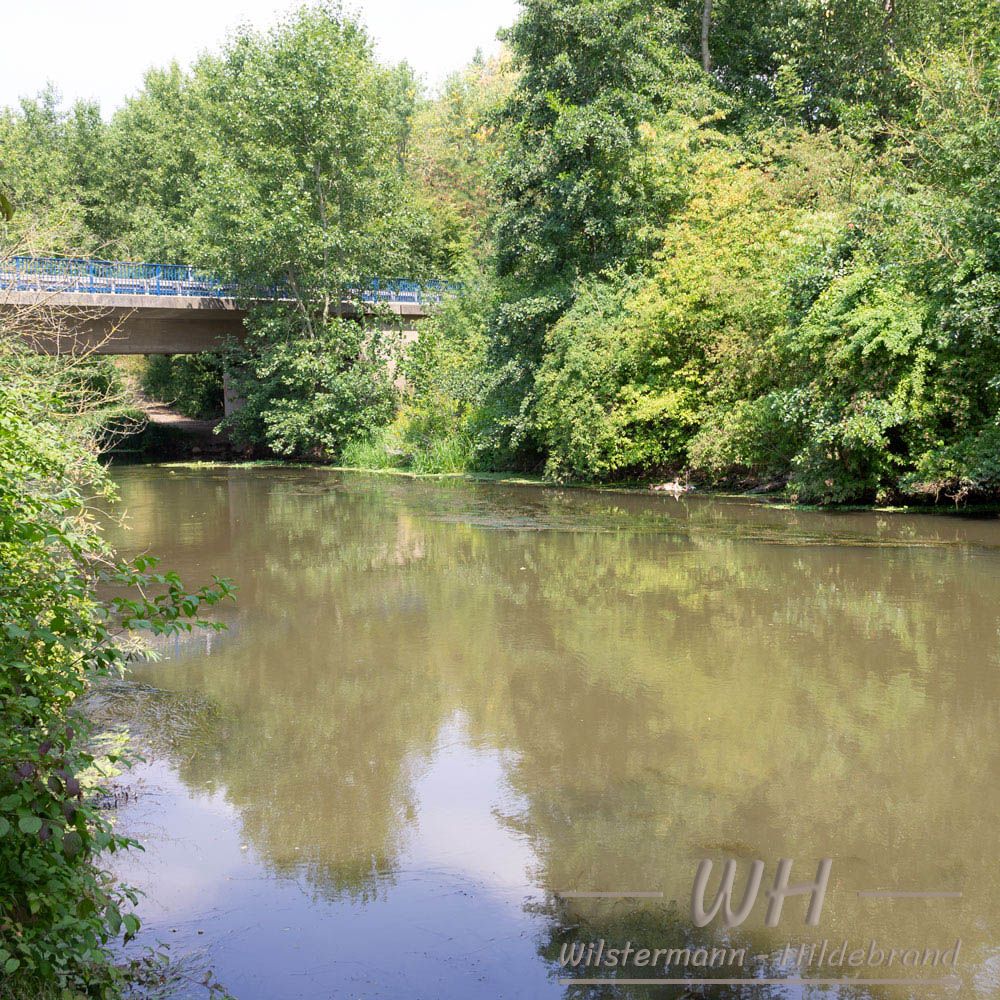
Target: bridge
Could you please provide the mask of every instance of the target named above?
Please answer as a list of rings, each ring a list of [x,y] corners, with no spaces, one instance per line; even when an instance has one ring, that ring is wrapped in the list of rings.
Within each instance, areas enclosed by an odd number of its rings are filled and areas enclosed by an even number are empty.
[[[68,327],[65,336],[41,335],[31,341],[36,349],[47,353],[90,352],[101,354],[180,354],[218,351],[230,338],[243,338],[246,312],[236,286],[189,266],[95,260],[83,258],[12,257],[0,260],[0,312],[40,307],[56,311]],[[337,313],[354,317],[364,312],[387,311],[408,338],[415,337],[415,323],[426,316],[452,287],[440,282],[374,279],[346,291]],[[256,296],[262,301],[283,300],[281,288],[262,289]]]

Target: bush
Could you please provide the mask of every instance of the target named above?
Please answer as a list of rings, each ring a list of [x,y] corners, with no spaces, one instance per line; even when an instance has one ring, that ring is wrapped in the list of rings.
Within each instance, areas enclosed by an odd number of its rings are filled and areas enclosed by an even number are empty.
[[[397,395],[392,376],[400,338],[393,330],[337,317],[317,326],[312,336],[304,335],[296,318],[281,308],[257,311],[250,320],[251,327],[245,344],[235,349],[228,358],[234,392],[245,400],[243,407],[225,419],[224,426],[231,429],[235,444],[243,446],[262,446],[284,457],[326,460],[338,458],[348,441],[368,435],[393,419]]]
[[[546,473],[550,478],[607,479],[665,465],[683,463],[684,443],[696,416],[696,396],[680,368],[665,373],[655,348],[650,351],[650,317],[636,301],[640,286],[634,281],[612,278],[593,283],[581,290],[569,312],[553,327],[546,340],[546,355],[536,378],[538,428],[548,454]]]
[[[711,376],[710,406],[690,455],[715,474],[733,464],[788,472],[791,495],[803,501],[831,503],[888,499],[898,492],[959,496],[995,493],[999,485],[995,455],[1000,399],[1000,251],[997,191],[997,116],[989,112],[996,102],[998,79],[995,52],[936,52],[911,73],[918,104],[914,123],[899,134],[910,146],[897,165],[901,181],[874,191],[803,254],[781,266],[786,316],[758,345],[757,376],[722,377],[741,354],[730,350]]]
[[[403,468],[422,473],[455,473],[482,465],[491,445],[483,412],[483,401],[493,380],[486,359],[486,323],[495,295],[492,285],[472,268],[464,274],[462,293],[446,300],[432,317],[421,323],[418,339],[408,346],[398,366],[404,384],[399,411],[393,423],[351,440],[342,453],[343,463],[365,468]]]
[[[486,465],[493,445],[482,406],[497,378],[488,363],[486,327],[497,297],[495,287],[483,274],[471,268],[462,275],[462,293],[445,301],[435,314],[421,325],[418,339],[408,347],[400,366],[405,385],[399,414],[394,429],[401,449],[411,456],[411,467],[422,472],[455,472]]]
[[[785,323],[790,303],[784,277],[814,242],[823,240],[835,224],[837,206],[853,163],[852,152],[831,135],[765,136],[759,147],[748,148],[706,129],[692,158],[693,181],[685,204],[664,226],[662,247],[645,278],[607,275],[578,289],[576,303],[548,333],[537,380],[539,432],[548,452],[547,473],[556,478],[611,479],[691,464],[715,477],[746,456],[720,446],[720,423],[730,424],[734,408],[769,384],[774,359],[769,343]],[[744,422],[756,411],[743,407]],[[749,443],[743,424],[743,453]]]
[[[115,561],[85,508],[83,487],[109,492],[85,425],[66,416],[86,409],[87,394],[69,398],[70,388],[38,381],[33,363],[6,351],[0,357],[0,589],[0,878],[0,970],[13,986],[38,996],[52,989],[101,997],[117,996],[124,974],[113,963],[110,947],[117,937],[133,938],[140,924],[129,908],[135,894],[116,883],[100,864],[101,855],[135,845],[117,834],[95,802],[102,781],[123,757],[121,749],[96,746],[91,728],[74,707],[93,679],[123,670],[130,656],[127,637],[141,629],[168,634],[197,625],[199,610],[229,593],[228,583],[189,594],[174,575],[152,573],[155,560],[141,558],[127,564]],[[80,388],[74,374],[67,384]]]

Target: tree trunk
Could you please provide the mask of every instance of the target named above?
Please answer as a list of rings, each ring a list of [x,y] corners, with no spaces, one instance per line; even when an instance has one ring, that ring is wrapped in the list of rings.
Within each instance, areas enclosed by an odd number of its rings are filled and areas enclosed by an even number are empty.
[[[706,73],[711,72],[711,58],[709,44],[709,34],[710,30],[713,0],[704,0],[701,28],[701,47],[702,67]]]

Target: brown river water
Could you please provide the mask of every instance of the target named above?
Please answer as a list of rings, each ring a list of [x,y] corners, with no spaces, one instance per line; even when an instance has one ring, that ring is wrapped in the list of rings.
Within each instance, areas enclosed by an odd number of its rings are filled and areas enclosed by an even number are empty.
[[[117,811],[120,828],[146,844],[116,869],[146,894],[139,945],[168,941],[175,953],[198,955],[239,1000],[612,997],[833,998],[1000,997],[1000,520],[945,516],[785,511],[739,500],[643,496],[290,469],[128,467],[116,470],[126,521],[111,536],[124,552],[151,551],[192,584],[223,574],[239,583],[238,602],[218,612],[229,632],[165,643],[163,660],[136,668],[134,680],[177,697],[158,717],[171,736],[131,777],[132,800]],[[755,858],[766,863],[760,897],[743,924],[695,926],[691,888],[701,859],[714,861],[709,904],[725,859],[737,860],[736,905]],[[818,926],[805,925],[807,896],[788,897],[776,927],[765,925],[766,894],[781,858],[792,859],[792,883],[813,883],[820,859],[832,859]],[[625,949],[678,950],[654,965],[563,964],[572,946]],[[649,979],[714,981],[708,985],[621,983]],[[579,898],[581,892],[643,893],[625,898]],[[571,979],[607,979],[609,985],[568,985]],[[936,893],[929,898],[864,893]]]

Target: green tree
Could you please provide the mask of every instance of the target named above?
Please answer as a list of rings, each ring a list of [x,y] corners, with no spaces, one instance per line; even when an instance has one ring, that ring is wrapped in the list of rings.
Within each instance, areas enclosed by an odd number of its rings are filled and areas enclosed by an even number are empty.
[[[481,262],[489,251],[489,219],[498,206],[492,178],[493,164],[501,152],[500,135],[494,119],[499,106],[509,97],[515,78],[509,57],[504,54],[488,61],[478,56],[464,69],[448,77],[437,97],[422,104],[416,112],[408,159],[408,172],[415,183],[447,217],[447,221],[461,233],[460,239]]]
[[[355,320],[333,317],[324,322],[313,320],[311,336],[302,336],[286,310],[279,306],[271,310],[257,309],[251,319],[246,345],[235,346],[228,355],[234,388],[244,401],[242,408],[225,420],[239,446],[262,446],[283,457],[336,458],[350,439],[368,434],[391,421],[397,400],[392,371],[399,350],[393,333]]]
[[[81,251],[95,248],[95,237],[88,227],[85,205],[93,160],[88,149],[101,156],[104,128],[96,105],[80,102],[67,112],[62,108],[58,91],[50,84],[36,98],[23,98],[17,109],[0,109],[0,149],[2,153],[3,184],[7,209],[19,208],[16,216],[11,213],[9,236],[28,240],[36,252],[59,253],[71,247]]]
[[[198,153],[201,110],[197,96],[196,80],[211,62],[211,57],[203,57],[193,75],[183,72],[176,63],[163,70],[152,69],[145,75],[143,89],[112,116],[105,140],[106,154],[91,174],[91,198],[88,205],[88,225],[115,254],[130,259],[138,258],[160,262],[198,262],[190,257],[195,248],[191,233],[192,217],[202,183],[202,167]]]
[[[505,130],[505,150],[498,177],[501,206],[496,222],[498,273],[523,280],[532,289],[564,284],[617,263],[634,260],[654,247],[649,222],[670,207],[658,182],[649,126],[677,103],[679,86],[694,81],[695,67],[679,55],[675,42],[678,19],[667,5],[629,0],[589,0],[579,3],[560,0],[530,0],[507,37],[520,77],[501,117]]]
[[[969,15],[975,4],[942,0],[900,3],[895,0],[843,0],[837,3],[818,3],[811,0],[686,0],[676,6],[683,26],[680,37],[686,51],[707,63],[718,85],[735,98],[741,113],[734,118],[746,129],[782,116],[809,127],[843,125],[877,129],[884,120],[905,116],[914,98],[900,62],[926,46],[960,38],[969,27]]]
[[[401,131],[396,77],[374,62],[371,39],[360,24],[330,5],[302,8],[266,35],[246,32],[232,40],[219,60],[201,64],[199,76],[203,114],[198,138],[203,166],[202,191],[195,218],[200,259],[242,283],[249,291],[280,285],[295,301],[303,330],[309,334],[336,313],[343,295],[364,277],[396,274],[409,269],[406,234],[411,227],[402,195],[402,174],[397,158]]]
[[[767,361],[758,380],[717,380],[715,401],[691,452],[715,474],[729,464],[785,472],[798,499],[822,502],[889,499],[902,490],[936,496],[991,495],[1000,485],[997,372],[1000,368],[999,205],[997,201],[998,82],[996,46],[988,43],[968,48],[944,48],[903,66],[914,91],[915,109],[912,121],[895,129],[894,169],[883,183],[845,212],[783,272],[788,297],[788,316],[759,347]]]
[[[142,390],[147,397],[170,404],[185,416],[200,419],[214,419],[222,416],[224,408],[223,381],[223,362],[220,354],[199,354],[195,355],[160,355],[149,358],[142,380]]]
[[[421,200],[409,197],[402,164],[416,91],[412,73],[403,66],[387,71],[374,61],[371,39],[359,23],[329,4],[301,8],[267,34],[244,32],[233,39],[219,59],[202,61],[196,69],[200,178],[192,225],[194,259],[238,281],[246,298],[258,299],[272,289],[291,302],[266,309],[258,304],[247,344],[229,355],[234,387],[247,404],[230,423],[242,443],[263,445],[282,455],[334,456],[350,436],[392,418],[393,386],[386,364],[389,339],[374,328],[339,319],[363,283],[373,278],[431,271],[439,243],[433,220]]]
[[[534,377],[545,333],[571,302],[576,280],[612,266],[638,267],[655,246],[655,222],[669,212],[678,192],[662,182],[656,150],[656,124],[678,105],[699,105],[697,66],[681,54],[675,42],[679,18],[666,4],[622,0],[575,2],[564,0],[529,0],[508,38],[519,80],[501,115],[504,153],[497,174],[499,209],[495,219],[496,268],[507,289],[492,326],[490,364],[504,375],[490,404],[499,417],[496,436],[499,461],[507,461],[518,452],[528,459],[533,451]]]

